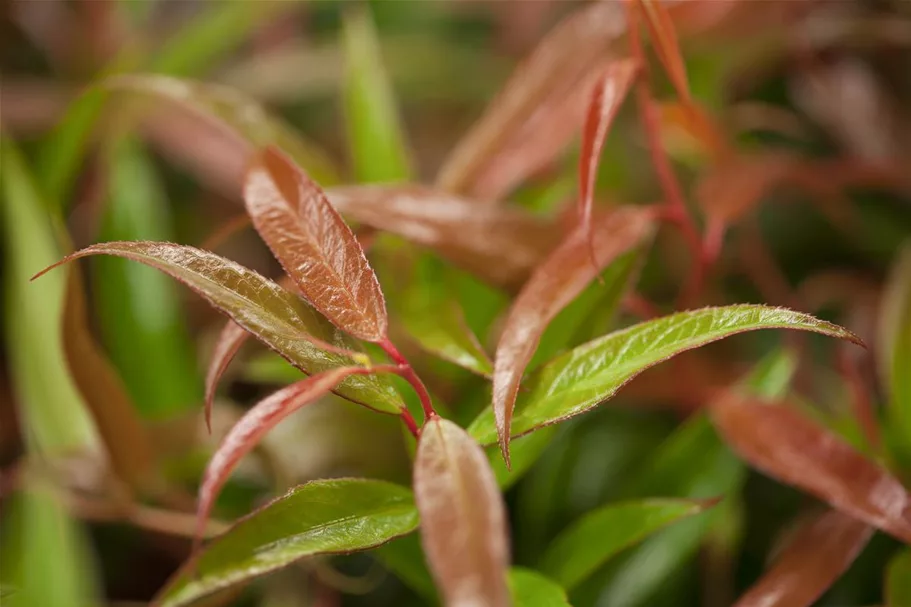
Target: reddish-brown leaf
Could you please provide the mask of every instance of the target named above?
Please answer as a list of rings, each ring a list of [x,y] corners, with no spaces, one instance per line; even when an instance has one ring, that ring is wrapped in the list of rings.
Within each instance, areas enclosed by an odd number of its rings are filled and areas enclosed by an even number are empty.
[[[582,144],[579,163],[579,205],[581,224],[587,233],[591,228],[591,217],[595,184],[598,166],[608,131],[629,92],[638,72],[638,63],[632,59],[624,59],[610,64],[596,81],[593,88],[582,132]]]
[[[427,422],[422,431],[415,460],[414,479],[415,498],[421,519],[422,545],[437,584],[442,592],[445,604],[451,607],[467,607],[471,606],[504,607],[510,604],[506,576],[509,558],[507,521],[504,502],[484,451],[462,428],[445,419],[435,418]]]
[[[799,488],[827,502],[834,508],[868,524],[876,527],[907,543],[911,543],[911,497],[899,481],[885,470],[856,451],[834,434],[787,406],[766,403],[734,394],[729,394],[713,403],[711,411],[714,423],[730,446],[753,467],[782,482]]]
[[[692,102],[684,61],[680,49],[674,24],[662,0],[635,0],[640,6],[657,54],[668,75],[679,97],[688,105]]]
[[[251,334],[245,329],[230,319],[221,331],[214,347],[206,377],[205,404],[205,417],[207,428],[211,433],[211,416],[214,398],[218,383],[228,366],[244,343]]]
[[[809,607],[843,574],[867,544],[874,530],[864,523],[836,510],[829,510],[804,523],[796,532],[776,559],[774,566],[736,602],[735,607]]]
[[[387,318],[384,299],[377,279],[353,233],[317,185],[285,155],[276,148],[270,146],[258,155],[247,175],[244,192],[247,209],[257,230],[310,303],[341,329],[360,339],[377,342],[386,338]]]
[[[314,375],[284,388],[265,398],[248,411],[229,431],[208,464],[199,491],[196,542],[200,542],[213,506],[221,488],[240,459],[255,447],[263,436],[285,418],[302,407],[311,403],[329,392],[346,377],[353,374],[362,374],[370,371],[361,367],[340,367]]]
[[[577,229],[537,268],[514,302],[505,322],[495,358],[493,382],[493,405],[501,448],[505,459],[509,463],[509,429],[516,398],[524,370],[534,353],[542,334],[551,320],[567,305],[615,258],[639,244],[651,231],[655,214],[651,208],[621,207],[597,222],[591,235],[585,228]],[[594,251],[590,249],[589,235],[593,237]],[[590,255],[594,252],[596,264],[592,263]]]
[[[335,187],[327,192],[337,209],[357,222],[399,235],[410,241],[433,249],[453,263],[491,283],[509,288],[516,288],[522,284],[531,271],[556,244],[560,236],[553,226],[520,210],[483,205],[437,190],[417,185]]]

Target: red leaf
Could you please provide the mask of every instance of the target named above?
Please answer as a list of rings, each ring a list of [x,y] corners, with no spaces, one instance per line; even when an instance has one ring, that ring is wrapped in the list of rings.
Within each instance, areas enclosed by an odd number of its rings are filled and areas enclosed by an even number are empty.
[[[843,574],[867,544],[873,532],[871,527],[841,512],[829,510],[802,525],[796,532],[777,558],[773,567],[736,602],[735,607],[809,607]]]
[[[594,190],[598,166],[608,131],[629,92],[638,72],[638,63],[632,59],[625,59],[611,63],[595,83],[592,93],[582,132],[582,145],[579,164],[579,203],[581,223],[586,234],[591,228],[591,218]]]
[[[299,409],[326,394],[349,375],[369,373],[367,369],[360,367],[340,367],[314,375],[277,391],[254,406],[232,427],[209,462],[199,491],[196,540],[197,544],[201,541],[211,510],[221,488],[240,459],[255,447],[263,436],[281,421]]]
[[[244,195],[247,208],[257,230],[310,303],[341,329],[360,339],[377,342],[386,337],[387,319],[384,298],[375,275],[354,235],[316,184],[286,156],[273,146],[260,153],[246,176]]]
[[[730,393],[712,404],[713,421],[730,446],[753,467],[782,482],[799,488],[825,501],[836,509],[888,533],[905,542],[911,543],[911,497],[899,481],[885,470],[859,453],[832,433],[786,406],[765,403]]]
[[[205,417],[207,428],[211,434],[211,415],[216,388],[224,372],[243,344],[250,335],[248,331],[233,321],[228,321],[222,330],[215,344],[206,377],[205,406]]]
[[[680,49],[674,24],[662,0],[635,0],[642,8],[650,35],[655,46],[655,50],[671,81],[679,97],[687,104],[692,103],[684,61]]]
[[[621,207],[608,215],[594,226],[595,265],[591,263],[588,232],[582,228],[576,230],[537,268],[514,302],[505,322],[496,354],[493,381],[493,405],[501,447],[505,461],[509,463],[509,430],[516,397],[524,370],[533,355],[542,334],[552,319],[585,289],[588,284],[615,258],[640,243],[651,230],[655,213],[649,208]]]
[[[421,434],[415,462],[414,477],[415,498],[421,519],[422,544],[435,579],[442,592],[445,604],[451,607],[467,607],[471,606],[504,607],[510,604],[506,578],[509,556],[505,506],[489,463],[483,450],[462,428],[445,419],[434,418],[426,423]]]

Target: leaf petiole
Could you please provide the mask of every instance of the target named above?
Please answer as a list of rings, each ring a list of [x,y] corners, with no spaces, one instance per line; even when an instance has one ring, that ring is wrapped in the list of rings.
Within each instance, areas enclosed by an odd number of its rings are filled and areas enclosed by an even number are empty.
[[[377,343],[393,360],[397,365],[395,372],[411,384],[420,399],[425,418],[425,421],[436,415],[429,393],[423,383],[409,363],[388,338],[384,338],[383,340]]]

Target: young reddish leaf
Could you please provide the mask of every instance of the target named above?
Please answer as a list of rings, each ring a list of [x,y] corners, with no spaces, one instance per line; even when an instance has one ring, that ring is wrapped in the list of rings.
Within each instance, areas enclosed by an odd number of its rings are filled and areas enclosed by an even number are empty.
[[[230,319],[221,331],[214,347],[206,377],[205,402],[205,420],[208,429],[211,433],[211,415],[215,393],[218,383],[226,369],[250,334],[247,330]]]
[[[799,488],[827,502],[834,508],[868,524],[877,527],[903,541],[911,543],[911,497],[899,481],[885,470],[859,453],[832,433],[794,410],[785,406],[760,401],[732,393],[714,402],[711,410],[713,421],[731,448],[756,469],[782,482]]]
[[[657,54],[669,77],[679,97],[688,105],[692,102],[684,61],[680,49],[674,24],[662,0],[632,0],[640,6],[646,18],[645,20]]]
[[[425,424],[419,442],[414,471],[415,496],[421,519],[422,545],[435,579],[443,594],[445,604],[454,607],[485,606],[504,607],[510,604],[506,578],[509,556],[505,506],[494,476],[483,450],[462,428],[445,419],[433,418]]]
[[[368,372],[364,367],[340,367],[314,375],[282,389],[259,402],[244,415],[229,431],[208,464],[199,491],[196,540],[197,544],[201,541],[212,508],[221,488],[240,459],[255,447],[263,436],[285,418],[304,406],[310,404],[330,391],[348,375]]]
[[[596,265],[590,262],[589,233],[584,227],[575,231],[537,268],[516,299],[505,322],[495,358],[493,382],[493,409],[496,416],[499,439],[505,460],[508,464],[509,431],[513,409],[523,373],[548,323],[567,305],[609,264],[620,255],[639,244],[651,230],[654,218],[653,210],[645,208],[622,207],[608,215],[595,226],[594,239]]]
[[[387,319],[384,298],[375,275],[353,233],[317,185],[285,155],[274,147],[268,147],[258,156],[247,175],[244,191],[246,205],[256,228],[284,268],[313,306],[321,312],[339,328],[358,338],[374,342],[382,341],[386,337]]]
[[[143,263],[166,273],[185,284],[304,373],[313,374],[333,367],[353,365],[357,360],[322,350],[313,344],[313,334],[340,347],[356,347],[298,297],[253,271],[212,253],[176,244],[151,242],[110,242],[93,245],[70,255],[38,274],[35,278],[61,264],[83,257],[100,254],[114,255]],[[340,396],[383,412],[398,414],[404,405],[391,386],[378,382],[374,376],[350,377],[337,390]]]
[[[579,163],[579,205],[581,224],[586,234],[590,231],[594,192],[597,170],[608,131],[628,94],[638,72],[638,63],[632,59],[625,59],[610,64],[604,72],[595,82],[582,132],[582,144]]]
[[[414,243],[431,248],[455,264],[491,283],[509,288],[516,288],[523,283],[531,271],[554,246],[559,236],[553,226],[521,210],[480,205],[450,194],[418,185],[396,186],[371,185],[334,188],[327,193],[338,210],[358,222],[396,234]]]
[[[736,602],[735,607],[810,607],[844,572],[866,546],[874,530],[864,523],[836,510],[829,510],[804,523],[796,532],[778,556],[773,567]]]

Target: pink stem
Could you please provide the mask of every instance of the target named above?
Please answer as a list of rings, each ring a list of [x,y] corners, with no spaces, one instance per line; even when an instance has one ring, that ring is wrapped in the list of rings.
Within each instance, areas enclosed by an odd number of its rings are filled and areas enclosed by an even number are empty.
[[[436,415],[429,393],[411,365],[397,349],[387,337],[386,339],[378,343],[383,349],[393,360],[398,365],[397,372],[400,376],[411,384],[420,399],[425,417],[425,421]]]

